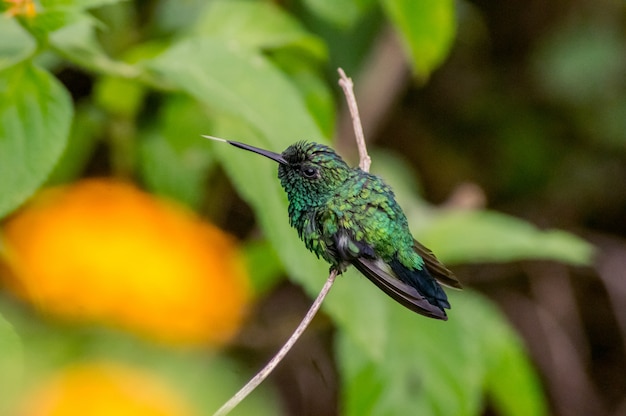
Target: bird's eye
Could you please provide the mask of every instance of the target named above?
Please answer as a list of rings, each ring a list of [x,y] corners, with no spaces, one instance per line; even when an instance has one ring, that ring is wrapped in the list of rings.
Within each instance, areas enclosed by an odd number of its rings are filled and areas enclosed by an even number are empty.
[[[303,176],[310,179],[314,178],[318,176],[318,170],[315,168],[310,166],[306,166],[302,168],[302,172]]]

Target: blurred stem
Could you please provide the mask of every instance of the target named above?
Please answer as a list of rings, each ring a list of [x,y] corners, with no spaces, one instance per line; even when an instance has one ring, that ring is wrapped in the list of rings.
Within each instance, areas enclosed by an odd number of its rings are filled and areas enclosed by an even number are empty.
[[[136,134],[136,130],[134,121],[126,117],[118,117],[112,121],[110,128],[109,140],[111,148],[111,166],[114,176],[122,178],[131,178],[133,174],[136,157],[136,143],[135,138]]]

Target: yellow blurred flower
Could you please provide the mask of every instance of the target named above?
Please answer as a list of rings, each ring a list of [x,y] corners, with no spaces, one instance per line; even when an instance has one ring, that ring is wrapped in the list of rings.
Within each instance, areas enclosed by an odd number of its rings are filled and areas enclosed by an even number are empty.
[[[8,288],[43,311],[76,321],[98,322],[133,331],[151,338],[179,344],[220,344],[227,341],[240,327],[249,299],[248,281],[242,256],[232,237],[180,207],[158,200],[128,184],[105,179],[91,179],[68,186],[42,191],[33,201],[4,224],[4,256],[11,275],[7,282]]]
[[[107,363],[92,363],[73,367],[65,370],[46,382],[25,398],[23,409],[19,412],[20,416],[80,416],[84,415],[97,416],[184,416],[191,415],[191,411],[180,397],[153,376],[120,365]]]
[[[4,11],[6,15],[11,17],[16,16],[24,16],[30,18],[36,16],[36,11],[35,4],[33,0],[4,0],[9,6],[8,10]]]

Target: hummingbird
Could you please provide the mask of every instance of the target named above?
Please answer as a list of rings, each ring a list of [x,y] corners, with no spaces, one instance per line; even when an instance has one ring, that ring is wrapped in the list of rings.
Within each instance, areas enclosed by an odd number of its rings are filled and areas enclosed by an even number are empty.
[[[415,240],[410,232],[406,216],[396,200],[392,189],[379,177],[357,168],[351,168],[331,147],[313,142],[301,141],[295,143],[279,154],[243,143],[210,136],[202,136],[210,139],[226,142],[236,147],[262,155],[278,163],[278,177],[289,201],[288,210],[290,225],[297,230],[299,237],[310,251],[330,264],[330,269],[342,274],[351,264],[380,289],[402,305],[419,314],[436,319],[448,320],[445,310],[451,308],[446,295],[440,284],[461,289],[461,284],[430,250]]]

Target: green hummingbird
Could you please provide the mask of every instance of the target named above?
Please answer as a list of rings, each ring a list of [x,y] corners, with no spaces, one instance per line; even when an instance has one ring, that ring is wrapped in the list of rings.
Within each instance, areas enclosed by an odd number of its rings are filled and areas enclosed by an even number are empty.
[[[397,202],[391,188],[380,178],[358,168],[351,168],[331,147],[313,142],[300,141],[290,146],[280,154],[242,143],[209,136],[202,137],[226,142],[236,147],[262,155],[278,163],[278,177],[289,201],[288,211],[290,223],[309,250],[330,263],[331,269],[341,273],[350,265],[354,266],[381,290],[401,304],[413,311],[432,318],[448,320],[444,309],[450,308],[447,296],[439,284],[461,289],[461,284],[447,268],[430,251],[412,237],[405,214]]]

